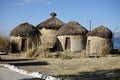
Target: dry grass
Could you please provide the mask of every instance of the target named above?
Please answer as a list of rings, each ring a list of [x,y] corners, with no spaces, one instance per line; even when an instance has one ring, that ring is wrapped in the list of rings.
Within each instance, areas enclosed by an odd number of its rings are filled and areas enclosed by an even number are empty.
[[[24,53],[24,57],[27,58],[32,58],[34,54],[34,49],[30,49],[28,50]]]
[[[49,63],[51,65],[41,66],[41,68],[45,68],[49,70],[53,70],[48,73],[51,75],[57,76],[60,75],[68,75],[79,74],[79,72],[87,72],[101,70],[109,70],[116,69],[120,69],[120,57],[107,57],[109,58],[104,57],[102,58],[88,58],[72,59],[67,60],[57,59],[40,59],[40,61],[45,61]]]
[[[8,37],[3,34],[0,34],[0,49],[1,53],[3,51],[8,51],[9,49],[9,41]]]
[[[37,48],[28,49],[26,52],[25,51],[23,57],[26,58],[35,58],[33,59],[40,58],[47,58],[49,55],[49,53],[45,46],[40,46],[42,45],[38,46]]]
[[[43,45],[45,46],[42,45],[38,46],[37,50],[36,48],[33,56],[33,58],[44,58],[48,57],[49,52],[48,51],[45,45]]]
[[[41,58],[37,60],[33,61],[34,60],[28,60],[24,61],[23,59],[23,61],[21,60],[12,62],[8,61],[8,63],[10,63],[14,64],[14,63],[18,65],[17,67],[18,67],[25,70],[39,72],[50,75],[55,76],[60,76],[64,78],[64,80],[120,80],[120,74],[119,76],[120,70],[120,56],[113,57],[109,56],[105,57],[95,58],[77,58],[69,59],[53,58]],[[14,54],[14,56],[4,55],[4,58],[2,55],[3,61],[5,58],[8,59],[11,57],[12,60],[13,58],[13,57],[17,59],[19,58],[19,56],[15,56]],[[43,64],[43,62],[45,62],[48,64]],[[7,61],[3,62],[1,63],[6,63]],[[33,62],[37,62],[38,63],[33,63]],[[22,65],[23,64],[25,65]]]

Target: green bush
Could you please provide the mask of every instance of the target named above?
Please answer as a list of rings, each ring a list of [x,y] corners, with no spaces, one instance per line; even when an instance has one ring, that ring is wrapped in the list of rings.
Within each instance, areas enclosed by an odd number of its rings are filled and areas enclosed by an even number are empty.
[[[2,35],[0,35],[0,51],[2,52],[6,51],[4,52],[8,52],[9,48],[9,40],[6,36]]]

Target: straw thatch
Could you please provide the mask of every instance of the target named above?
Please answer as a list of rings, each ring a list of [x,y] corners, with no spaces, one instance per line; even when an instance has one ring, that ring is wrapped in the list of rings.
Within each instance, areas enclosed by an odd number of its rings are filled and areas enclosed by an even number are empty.
[[[96,36],[106,38],[112,38],[112,31],[107,28],[108,27],[102,26],[100,26],[98,27],[92,31],[87,34],[87,36]]]
[[[16,36],[27,37],[36,35],[40,35],[40,34],[39,30],[32,25],[28,23],[23,23],[19,25],[11,31],[10,35],[12,36]]]
[[[87,29],[86,29],[81,25],[77,22],[73,21],[71,21],[69,22],[60,28],[57,33],[57,36],[64,35],[84,35],[88,32]]]
[[[48,19],[37,25],[37,28],[40,29],[44,28],[49,29],[57,29],[57,31],[60,27],[64,25],[64,23],[60,20],[55,17],[56,15],[57,17],[57,14],[53,12],[50,14],[52,17]]]

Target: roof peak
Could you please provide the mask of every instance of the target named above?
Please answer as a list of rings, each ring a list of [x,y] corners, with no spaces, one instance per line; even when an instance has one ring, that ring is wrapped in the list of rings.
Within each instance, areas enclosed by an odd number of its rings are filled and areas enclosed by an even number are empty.
[[[54,12],[51,12],[50,14],[52,17],[53,18],[58,15]]]

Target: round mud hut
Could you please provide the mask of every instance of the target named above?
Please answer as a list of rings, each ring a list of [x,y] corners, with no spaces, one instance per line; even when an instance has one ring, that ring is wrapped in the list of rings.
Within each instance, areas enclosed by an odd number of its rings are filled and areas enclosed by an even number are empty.
[[[109,53],[109,51],[113,48],[112,37],[112,31],[107,28],[108,27],[102,26],[100,26],[98,27],[92,31],[87,34],[87,41],[86,50],[86,54],[87,56],[92,55],[96,55],[101,56],[107,53]]]
[[[27,49],[31,49],[37,47],[40,43],[40,36],[41,34],[37,28],[32,25],[28,23],[23,23],[19,25],[12,30],[10,34],[11,38],[11,52],[14,52],[12,53],[17,52],[26,51]]]
[[[56,33],[60,27],[61,27],[65,24],[60,20],[55,17],[56,15],[57,17],[57,14],[53,12],[50,14],[52,17],[48,19],[37,25],[37,29],[41,32],[42,36],[41,34],[41,38],[42,46],[43,44],[46,48],[50,49],[54,49],[56,42],[57,38]]]
[[[73,51],[71,52],[76,51],[81,51],[85,49],[86,41],[86,36],[85,36],[88,31],[87,29],[86,29],[81,25],[77,22],[73,21],[71,21],[69,22],[63,26],[58,30],[57,35],[58,40],[57,43],[58,41],[57,46],[57,50],[60,51]]]

